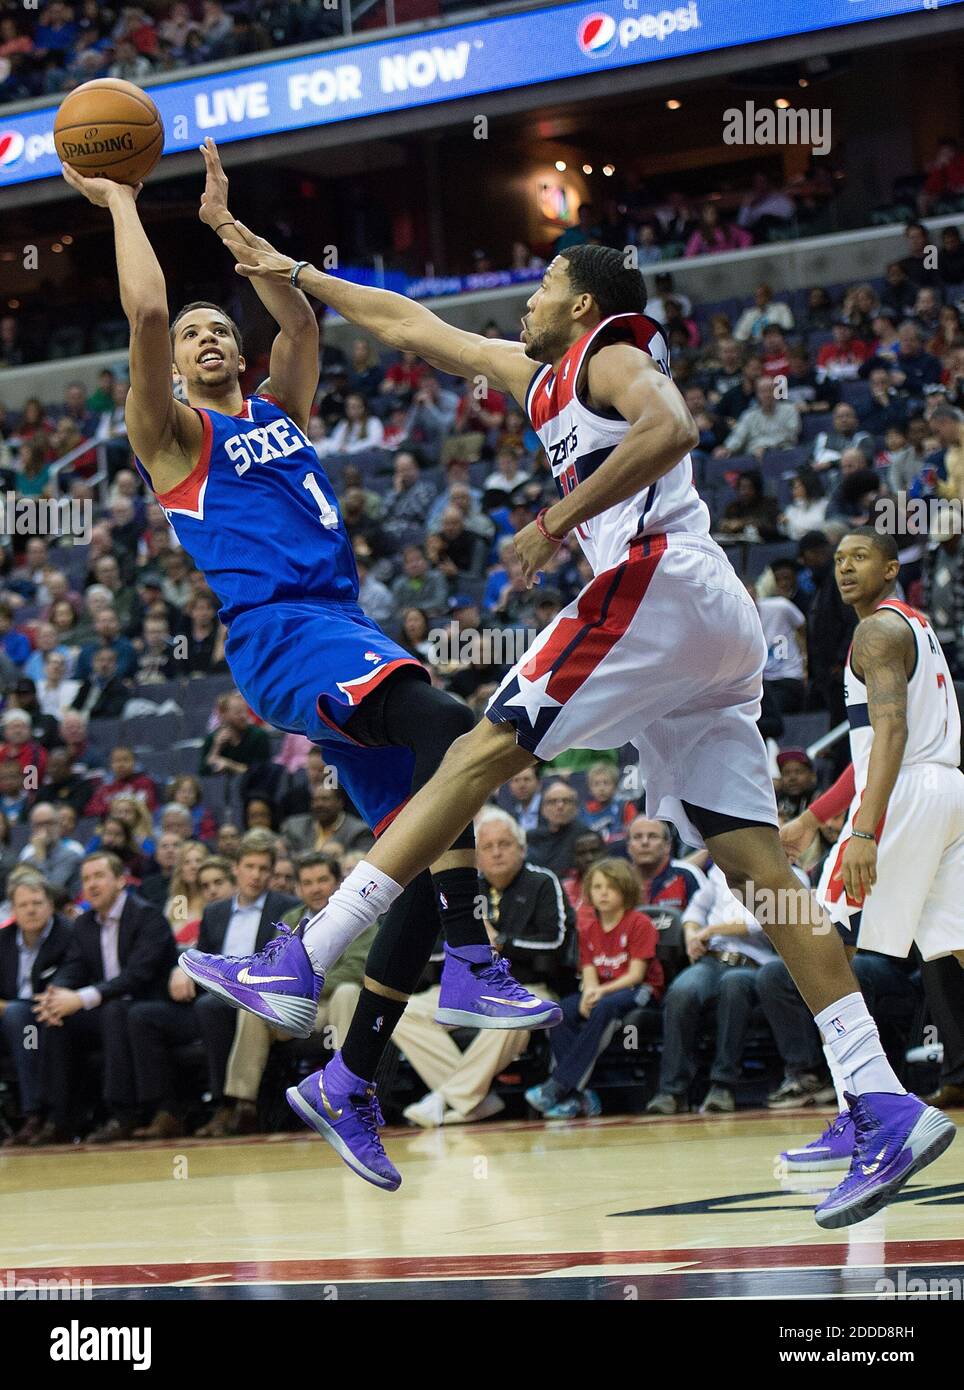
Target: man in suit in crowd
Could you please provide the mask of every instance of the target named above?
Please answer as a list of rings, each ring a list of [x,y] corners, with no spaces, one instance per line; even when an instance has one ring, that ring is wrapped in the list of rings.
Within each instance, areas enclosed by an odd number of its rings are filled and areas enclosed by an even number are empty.
[[[71,708],[86,714],[90,719],[109,718],[120,718],[131,691],[117,673],[117,656],[112,647],[106,646],[98,649],[92,659],[92,677],[82,682]]]
[[[162,913],[127,889],[122,862],[109,851],[97,851],[86,856],[81,865],[82,894],[91,906],[75,920],[68,951],[50,986],[36,1000],[35,1015],[45,1027],[51,1116],[33,1145],[71,1141],[78,1119],[79,1064],[90,1050],[103,1048],[103,1098],[109,1111],[107,1120],[86,1137],[89,1143],[107,1143],[131,1137],[137,1100],[127,1018],[133,1001],[162,997],[176,953],[173,935]]]
[[[209,992],[197,993],[193,982],[177,968],[166,983],[165,997],[149,1008],[136,1009],[130,1034],[141,1102],[160,1108],[152,1126],[138,1135],[145,1138],[175,1137],[181,1126],[170,1107],[169,1047],[202,1038],[208,1067],[208,1087],[215,1101],[215,1115],[197,1132],[200,1137],[224,1137],[235,1132],[236,1108],[224,1101],[225,1073],[238,1019],[238,1011]],[[239,955],[260,951],[277,933],[277,923],[286,911],[298,904],[294,896],[269,891],[268,886],[277,855],[277,837],[268,830],[255,829],[244,834],[236,866],[234,893],[204,907],[197,946],[200,951]]]
[[[50,887],[39,874],[29,874],[21,869],[21,876],[10,889],[13,920],[0,931],[0,1044],[13,1060],[16,1070],[20,1102],[21,1126],[5,1141],[4,1148],[28,1144],[42,1129],[45,1098],[43,1094],[38,1030],[33,1011],[33,997],[42,993],[62,962],[70,941],[71,927],[66,918],[54,911]]]

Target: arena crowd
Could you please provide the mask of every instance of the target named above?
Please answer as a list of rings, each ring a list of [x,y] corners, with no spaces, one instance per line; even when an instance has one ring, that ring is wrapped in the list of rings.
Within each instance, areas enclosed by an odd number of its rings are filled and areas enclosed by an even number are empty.
[[[91,510],[89,545],[65,535],[12,535],[0,561],[0,682],[5,690],[0,757],[0,1075],[11,1144],[247,1133],[285,1123],[271,1102],[285,1067],[296,1072],[310,1052],[195,990],[176,962],[185,946],[244,953],[322,905],[372,841],[316,747],[260,726],[229,681],[217,602],[134,469],[123,427],[124,376],[108,370],[68,388],[63,399],[0,412],[0,480],[21,499],[67,498]],[[504,786],[478,822],[480,885],[492,937],[518,978],[563,999],[566,1021],[548,1040],[517,1033],[452,1036],[432,1022],[438,972],[431,966],[397,1033],[388,1105],[423,1126],[485,1119],[520,1101],[553,1118],[620,1108],[670,1114],[701,1102],[711,1114],[763,1097],[775,1108],[830,1099],[817,1033],[758,924],[738,920],[714,870],[666,825],[648,819],[629,750],[574,750]],[[964,335],[960,317],[964,255],[956,230],[942,233],[934,267],[928,230],[915,222],[906,228],[907,252],[874,282],[777,294],[761,283],[749,301],[693,306],[665,274],[654,276],[650,308],[672,343],[675,378],[701,431],[694,469],[718,537],[753,590],[770,647],[762,715],[782,818],[797,816],[847,755],[843,740],[818,759],[805,749],[843,718],[843,667],[854,620],[832,580],[835,539],[891,501],[899,517],[912,499],[964,501]],[[494,389],[482,396],[405,355],[384,358],[361,338],[345,354],[327,343],[310,438],[336,489],[358,562],[361,605],[479,717],[504,671],[586,582],[589,570],[575,545],[565,545],[537,588],[525,588],[511,539],[552,495],[548,464],[520,411]],[[902,594],[928,611],[957,676],[964,662],[964,560],[959,527],[902,537]],[[861,983],[899,1066],[921,1010],[918,965],[857,952]],[[329,1048],[347,1026],[363,975],[366,937],[328,979],[329,1021],[310,1046]],[[841,826],[829,823],[800,873],[813,882]],[[964,1060],[948,1051],[942,1089],[960,1098]],[[22,1037],[39,1021],[40,1047],[26,1050]],[[0,321],[0,354],[12,331]],[[255,362],[248,390],[265,375]]]

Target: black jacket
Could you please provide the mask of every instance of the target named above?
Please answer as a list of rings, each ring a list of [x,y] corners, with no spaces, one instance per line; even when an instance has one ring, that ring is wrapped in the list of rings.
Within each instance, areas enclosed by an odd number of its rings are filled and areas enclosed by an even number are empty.
[[[527,839],[529,860],[562,876],[573,868],[575,842],[581,836],[587,833],[590,828],[579,816],[559,830],[552,830],[541,818],[536,828],[528,832]]]
[[[41,946],[31,972],[31,977],[34,993],[41,993],[53,980],[69,946],[72,930],[71,924],[65,917],[55,913],[53,926],[48,936]],[[0,999],[9,1001],[17,998],[18,971],[17,926],[12,922],[0,931]]]
[[[118,952],[120,972],[113,980],[105,980],[100,941],[100,927],[93,909],[86,910],[75,921],[68,950],[52,983],[74,990],[91,985],[97,988],[104,1002],[127,996],[142,1000],[166,998],[169,973],[176,963],[177,953],[174,937],[168,922],[160,911],[129,891],[119,923]]]
[[[101,686],[99,695],[87,712],[91,719],[106,718],[119,718],[130,695],[129,689],[120,678],[115,676]],[[82,682],[71,708],[77,710],[86,710],[87,702],[94,681]]]
[[[229,924],[232,911],[233,897],[212,904],[205,908],[202,915],[197,949],[206,953],[220,953]],[[261,914],[254,951],[259,951],[278,933],[277,926],[285,912],[299,905],[300,900],[287,894],[269,891]]]
[[[830,686],[843,681],[843,669],[857,621],[854,609],[844,603],[836,583],[832,564],[813,572],[815,587],[814,597],[807,615],[808,665],[811,681],[815,688],[825,695]]]
[[[479,879],[486,900],[489,923],[496,933],[499,950],[510,960],[512,975],[522,983],[546,982],[558,992],[569,992],[574,986],[574,914],[559,880],[551,870],[526,862],[513,881],[503,890],[496,904],[493,889],[484,878]]]

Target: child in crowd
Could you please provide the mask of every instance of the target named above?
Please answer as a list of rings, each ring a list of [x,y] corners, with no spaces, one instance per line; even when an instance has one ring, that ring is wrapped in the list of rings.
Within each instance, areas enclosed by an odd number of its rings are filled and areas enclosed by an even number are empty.
[[[548,1081],[526,1091],[526,1101],[548,1119],[598,1115],[602,1109],[597,1094],[586,1088],[597,1060],[608,1045],[620,1021],[632,1008],[658,1001],[663,989],[662,965],[655,959],[659,933],[650,918],[636,908],[642,891],[635,869],[625,860],[610,858],[598,861],[587,871],[583,885],[587,902],[579,914],[578,927],[582,990],[561,1000],[564,1021],[550,1032],[554,1069]]]
[[[585,802],[582,818],[590,829],[598,832],[607,843],[624,840],[626,829],[637,813],[634,804],[623,796],[616,795],[619,782],[619,769],[607,762],[600,762],[592,765],[587,772],[588,797]]]

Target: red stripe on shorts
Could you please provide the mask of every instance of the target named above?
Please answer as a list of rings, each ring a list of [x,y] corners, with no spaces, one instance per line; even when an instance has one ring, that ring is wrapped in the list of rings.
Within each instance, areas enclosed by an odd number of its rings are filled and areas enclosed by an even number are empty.
[[[521,671],[528,680],[535,680],[548,671],[570,647],[569,653],[548,683],[547,693],[563,704],[578,690],[626,632],[642,601],[667,545],[664,534],[633,541],[631,556],[613,571],[608,571],[594,579],[580,597],[576,616],[562,620],[548,642]]]

